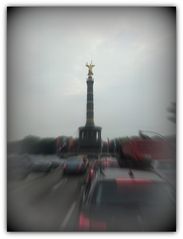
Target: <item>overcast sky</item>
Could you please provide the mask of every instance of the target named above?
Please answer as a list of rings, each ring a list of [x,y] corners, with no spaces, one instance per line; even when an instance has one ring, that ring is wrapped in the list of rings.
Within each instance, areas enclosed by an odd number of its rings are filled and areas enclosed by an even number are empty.
[[[16,8],[8,10],[7,39],[7,77],[8,117],[7,121],[8,131],[8,140],[21,139],[29,134],[44,137],[55,137],[59,135],[78,137],[78,127],[86,124],[86,87],[87,69],[85,64],[92,60],[95,65],[93,69],[94,77],[94,118],[96,126],[102,126],[102,139],[138,135],[138,130],[152,130],[164,135],[175,133],[175,126],[169,119],[167,109],[176,98],[176,32],[175,9],[162,7],[154,8],[136,8],[119,7],[99,8],[60,7],[52,8],[28,8]]]

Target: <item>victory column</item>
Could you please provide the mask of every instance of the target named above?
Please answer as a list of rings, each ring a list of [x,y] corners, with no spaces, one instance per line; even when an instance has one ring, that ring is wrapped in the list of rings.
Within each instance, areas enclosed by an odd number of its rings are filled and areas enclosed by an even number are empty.
[[[101,149],[101,127],[96,127],[94,123],[94,111],[93,92],[93,88],[94,80],[92,76],[93,76],[93,71],[92,71],[94,66],[96,66],[91,63],[89,65],[87,62],[86,66],[88,69],[87,87],[87,97],[86,116],[86,123],[84,127],[80,127],[79,130],[79,152],[86,153],[99,153]]]

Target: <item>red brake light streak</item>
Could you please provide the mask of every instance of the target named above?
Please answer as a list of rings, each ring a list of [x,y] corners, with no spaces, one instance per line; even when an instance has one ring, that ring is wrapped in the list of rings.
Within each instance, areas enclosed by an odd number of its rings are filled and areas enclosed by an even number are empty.
[[[106,230],[106,224],[104,222],[96,221],[91,220],[82,213],[81,212],[79,219],[79,230],[102,230],[100,231]]]
[[[153,182],[153,180],[145,179],[138,179],[132,178],[134,179],[129,178],[131,179],[127,178],[116,178],[116,183],[120,185],[124,185],[129,184],[129,185],[138,184],[148,184]]]

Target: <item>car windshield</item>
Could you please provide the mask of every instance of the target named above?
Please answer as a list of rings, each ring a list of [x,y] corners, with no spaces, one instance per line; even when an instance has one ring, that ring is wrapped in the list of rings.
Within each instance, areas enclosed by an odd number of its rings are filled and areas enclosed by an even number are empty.
[[[92,204],[100,205],[104,205],[108,204],[112,205],[127,204],[131,204],[136,205],[134,204],[143,205],[155,205],[159,204],[160,205],[165,202],[167,201],[167,192],[163,184],[164,183],[132,184],[125,184],[119,185],[114,181],[107,181],[107,180],[98,183],[95,188],[92,199]]]

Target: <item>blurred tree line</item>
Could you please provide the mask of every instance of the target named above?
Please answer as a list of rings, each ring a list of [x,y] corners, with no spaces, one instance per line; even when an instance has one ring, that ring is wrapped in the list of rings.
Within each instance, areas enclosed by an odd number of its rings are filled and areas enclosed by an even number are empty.
[[[176,102],[171,102],[170,106],[167,108],[167,109],[169,113],[169,115],[168,119],[174,123],[176,124]]]
[[[65,136],[61,136],[54,138],[41,138],[36,136],[32,136],[30,135],[21,140],[12,142],[8,142],[7,146],[7,150],[8,154],[14,153],[23,154],[27,153],[28,154],[42,154],[46,155],[55,154],[62,156],[66,154],[75,154],[79,153],[78,150],[78,139],[76,138]],[[120,159],[124,160],[124,159],[129,157],[124,153],[124,146],[134,140],[145,139],[143,134],[139,136],[129,137],[123,137],[112,139],[111,140],[107,139],[107,141],[102,141],[101,149],[101,153],[104,154],[110,154],[116,156],[118,155]],[[167,142],[171,143],[175,141],[173,137],[168,138],[167,136]]]
[[[54,138],[42,138],[35,136],[30,135],[21,140],[10,142],[7,143],[7,152],[10,153],[17,153],[22,154],[26,153],[31,154],[52,154],[77,153],[78,147],[78,139],[73,138],[68,136],[61,136]],[[118,138],[116,139],[108,140],[102,142],[102,153],[118,153],[118,155],[121,151],[121,146],[122,142],[126,140],[128,138]]]
[[[34,136],[28,136],[23,139],[18,141],[10,142],[8,142],[7,147],[7,152],[10,153],[17,153],[24,154],[22,153],[35,154],[55,154],[56,150],[56,139],[54,138],[41,138]]]

